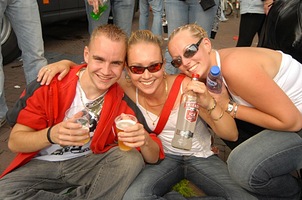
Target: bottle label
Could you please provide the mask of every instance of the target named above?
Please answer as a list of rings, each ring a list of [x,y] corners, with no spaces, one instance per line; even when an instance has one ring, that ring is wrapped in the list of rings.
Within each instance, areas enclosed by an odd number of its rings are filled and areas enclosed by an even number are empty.
[[[195,122],[197,119],[198,115],[199,105],[195,102],[186,102],[185,107],[186,108],[185,115],[185,120],[186,120],[190,122]]]
[[[209,78],[207,78],[207,85],[210,87],[215,87],[219,84],[217,82],[212,80]]]

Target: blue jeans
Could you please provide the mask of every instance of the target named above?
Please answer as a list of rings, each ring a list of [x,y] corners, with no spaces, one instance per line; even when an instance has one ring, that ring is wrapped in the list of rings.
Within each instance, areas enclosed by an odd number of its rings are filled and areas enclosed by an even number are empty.
[[[125,191],[144,166],[144,162],[140,153],[135,149],[127,152],[121,151],[117,146],[105,153],[99,154],[92,154],[64,161],[53,162],[40,160],[33,160],[8,174],[0,180],[0,199],[12,200],[15,199],[35,199],[39,200],[44,199],[113,199],[121,199]],[[65,194],[67,188],[74,189],[66,194]]]
[[[179,156],[167,154],[165,159],[161,161],[158,165],[147,165],[141,172],[128,189],[124,196],[123,200],[140,200],[163,199],[162,196],[169,192],[174,185],[183,179],[186,178],[205,192],[209,196],[221,197],[228,199],[252,200],[256,198],[251,195],[234,182],[230,177],[225,163],[218,157],[214,155],[207,158],[203,158],[183,156]]]
[[[152,28],[151,29],[152,33],[161,37],[162,35],[162,20],[163,4],[163,0],[140,0],[139,3],[139,9],[140,13],[139,22],[139,29],[142,30],[148,30],[149,28],[149,8],[151,5],[153,16]]]
[[[17,37],[18,45],[22,52],[23,67],[26,80],[27,84],[36,79],[39,69],[44,66],[47,65],[47,61],[44,56],[44,44],[42,36],[42,30],[41,25],[38,5],[36,0],[0,0],[0,30],[2,27],[2,20],[4,16],[4,13],[11,23],[13,29]],[[1,106],[0,118],[2,118],[4,113],[6,113],[7,107],[4,96],[4,85],[3,60],[0,46],[0,108]]]
[[[227,162],[230,174],[234,180],[247,190],[257,195],[259,199],[300,199],[301,193],[301,184],[299,180],[291,175],[290,173],[294,171],[302,168],[302,130],[299,132],[300,136],[296,133],[290,132],[283,132],[268,130],[264,130],[244,142],[235,148],[230,154]]]
[[[110,15],[110,11],[112,8],[113,20],[114,24],[118,26],[126,32],[128,36],[130,36],[132,29],[132,25],[133,17],[135,2],[134,0],[107,0],[108,8],[102,15],[99,20],[95,20],[91,18],[90,14],[93,10],[93,6],[89,5],[86,0],[85,0],[86,8],[86,12],[88,20],[88,25],[89,33],[91,34],[94,29],[98,26],[103,25],[108,23],[109,13]]]
[[[191,23],[195,23],[203,27],[203,29],[207,31],[208,36],[210,36],[214,22],[219,3],[219,0],[215,0],[216,4],[215,6],[205,11],[204,11],[199,3],[199,0],[187,0],[183,1],[177,0],[165,0],[165,6],[166,16],[168,23],[168,36],[170,36],[174,29],[180,26]],[[172,59],[167,49],[165,54],[166,62],[166,72],[170,74],[174,74],[179,72],[177,68],[176,70],[171,64]]]

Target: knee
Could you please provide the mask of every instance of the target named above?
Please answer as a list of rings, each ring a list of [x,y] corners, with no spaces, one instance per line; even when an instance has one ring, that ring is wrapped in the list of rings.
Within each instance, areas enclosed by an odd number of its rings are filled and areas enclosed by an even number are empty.
[[[144,166],[145,165],[144,160],[140,152],[135,149],[132,149],[132,150],[124,152],[120,152],[122,153],[121,159],[123,159],[123,164],[125,168],[125,169],[133,171],[138,171],[139,173]]]

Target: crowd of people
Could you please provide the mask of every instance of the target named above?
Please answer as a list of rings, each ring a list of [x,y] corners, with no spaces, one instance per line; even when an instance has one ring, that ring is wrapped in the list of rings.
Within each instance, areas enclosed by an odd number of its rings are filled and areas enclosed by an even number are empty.
[[[204,191],[209,199],[300,199],[302,195],[301,178],[292,173],[302,169],[302,65],[296,52],[300,50],[298,45],[289,52],[284,52],[282,48],[272,47],[268,48],[245,45],[214,50],[210,37],[214,18],[220,2],[213,0],[213,4],[205,9],[205,5],[187,0],[166,0],[164,6],[169,25],[167,51],[170,58],[163,54],[160,35],[146,29],[131,32],[131,27],[124,28],[118,24],[118,16],[115,25],[107,24],[105,14],[103,26],[89,20],[90,40],[84,50],[85,64],[79,65],[66,59],[39,68],[38,81],[32,81],[27,87],[14,107],[7,112],[7,119],[12,128],[8,143],[9,148],[18,154],[0,177],[1,199],[31,198],[36,199],[77,199],[81,198],[128,199],[170,199],[172,186],[185,178]],[[176,149],[171,144],[175,129],[181,95],[190,89],[197,94],[200,107],[191,150]],[[67,109],[76,105],[86,106],[90,115],[96,115],[93,128],[89,130],[91,139],[88,144],[83,144],[84,134],[82,129],[70,119],[64,119],[64,114]],[[207,91],[205,81],[212,65],[219,66],[223,76],[222,92],[218,94]],[[121,113],[130,113],[138,117],[138,123],[118,134],[114,132],[114,118]],[[225,164],[212,150],[211,132],[215,133],[232,150]],[[116,8],[122,7],[119,1],[109,1],[87,0],[87,13],[98,11],[99,5],[106,4]],[[268,16],[285,4],[287,0],[277,0],[271,3],[267,0],[263,2],[259,0]],[[193,8],[204,17],[201,22],[191,21],[194,17],[183,18],[177,16]],[[117,144],[118,139],[133,149],[127,152],[119,150]],[[191,81],[192,74],[200,74],[199,81]],[[173,194],[173,199],[185,199],[182,195]]]

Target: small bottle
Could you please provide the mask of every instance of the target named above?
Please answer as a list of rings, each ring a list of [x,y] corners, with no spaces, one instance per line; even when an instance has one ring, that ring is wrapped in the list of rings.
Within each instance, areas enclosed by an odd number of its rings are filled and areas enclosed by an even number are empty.
[[[90,14],[90,16],[95,20],[99,20],[100,17],[103,13],[105,11],[108,9],[108,5],[106,4],[107,0],[105,0],[104,2],[103,0],[103,5],[101,5],[100,4],[98,13],[94,13],[93,10]]]
[[[222,89],[222,77],[220,69],[218,66],[212,66],[209,73],[207,77],[206,84],[209,91],[215,93],[221,93]]]
[[[192,140],[195,129],[196,123],[198,117],[199,109],[199,105],[197,101],[198,97],[198,96],[195,92],[191,91],[186,91],[188,92],[183,93],[180,104],[175,133],[174,132],[174,137],[172,140],[172,146],[176,148],[187,150],[190,150],[192,146]],[[197,74],[193,74],[192,76],[192,80],[197,81],[199,80],[199,75]]]

